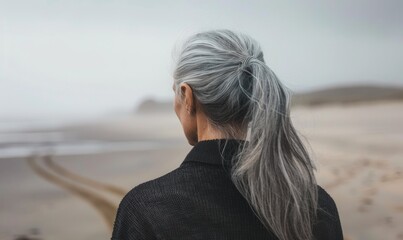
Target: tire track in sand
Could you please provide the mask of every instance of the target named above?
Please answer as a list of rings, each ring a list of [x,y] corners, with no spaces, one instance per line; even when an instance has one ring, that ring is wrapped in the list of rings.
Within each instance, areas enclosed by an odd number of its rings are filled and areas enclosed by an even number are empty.
[[[53,160],[51,156],[50,157],[49,155],[44,157],[44,162],[46,166],[53,170],[55,172],[59,174],[76,182],[104,191],[109,192],[120,197],[123,197],[127,192],[126,190],[109,184],[100,182],[77,174],[65,168],[58,164]]]
[[[106,224],[109,230],[113,229],[114,220],[115,220],[117,206],[106,199],[100,195],[86,189],[75,184],[71,183],[56,175],[47,170],[35,161],[36,156],[27,157],[27,161],[32,170],[45,179],[53,183],[77,196],[81,198],[90,204],[100,213]],[[46,157],[51,158],[50,155]]]

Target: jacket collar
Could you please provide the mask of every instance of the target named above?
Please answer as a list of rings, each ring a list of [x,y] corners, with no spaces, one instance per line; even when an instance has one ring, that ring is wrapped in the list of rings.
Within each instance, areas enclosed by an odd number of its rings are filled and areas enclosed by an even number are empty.
[[[196,143],[187,155],[181,165],[181,166],[189,162],[196,162],[214,165],[220,165],[231,166],[231,160],[237,151],[239,146],[247,142],[248,141],[236,139],[212,139],[210,140],[203,140]]]

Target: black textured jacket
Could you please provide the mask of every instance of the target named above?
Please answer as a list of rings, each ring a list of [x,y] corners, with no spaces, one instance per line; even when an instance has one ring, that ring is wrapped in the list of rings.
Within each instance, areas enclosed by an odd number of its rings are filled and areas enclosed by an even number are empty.
[[[156,179],[140,184],[127,193],[120,203],[115,221],[111,240],[138,240],[167,239],[178,240],[182,239],[197,240],[264,240],[277,239],[272,233],[267,230],[254,214],[247,202],[238,191],[231,181],[228,169],[230,156],[241,142],[234,139],[229,140],[222,159],[219,151],[223,149],[223,142],[219,145],[220,139],[199,141],[191,150],[178,168]],[[342,231],[337,209],[335,203],[325,190],[318,186],[319,202],[319,207],[326,210],[329,214],[318,211],[318,221],[314,226],[314,236],[319,240],[343,240]]]

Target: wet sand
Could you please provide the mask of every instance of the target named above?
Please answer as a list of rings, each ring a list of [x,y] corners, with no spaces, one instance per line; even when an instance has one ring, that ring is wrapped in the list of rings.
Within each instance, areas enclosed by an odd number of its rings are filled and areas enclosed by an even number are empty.
[[[133,122],[130,118],[94,125],[90,128],[83,126],[68,129],[73,132],[88,136],[92,134],[99,138],[107,138],[118,139],[123,135],[125,139],[158,139],[158,131],[162,137],[175,143],[158,150],[150,149],[63,156],[50,152],[40,152],[26,158],[8,158],[0,159],[0,239],[14,239],[18,235],[26,234],[44,239],[109,239],[117,206],[125,193],[138,184],[160,176],[178,167],[190,149],[183,137],[182,131],[176,118],[171,115],[164,116],[164,124],[158,121],[161,117],[145,115]],[[360,104],[341,106],[324,106],[313,108],[298,107],[292,110],[293,121],[298,131],[306,137],[311,154],[317,163],[317,180],[333,197],[338,207],[346,239],[354,240],[369,239],[403,239],[403,124],[403,102],[385,102],[383,103]]]

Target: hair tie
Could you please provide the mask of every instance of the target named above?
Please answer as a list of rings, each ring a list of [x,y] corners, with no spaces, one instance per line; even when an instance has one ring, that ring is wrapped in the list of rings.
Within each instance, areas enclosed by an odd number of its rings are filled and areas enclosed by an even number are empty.
[[[251,56],[246,56],[248,57],[243,58],[241,62],[241,69],[244,70],[249,66],[250,62],[250,60],[251,60],[255,57]]]

